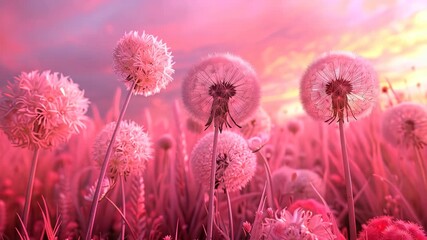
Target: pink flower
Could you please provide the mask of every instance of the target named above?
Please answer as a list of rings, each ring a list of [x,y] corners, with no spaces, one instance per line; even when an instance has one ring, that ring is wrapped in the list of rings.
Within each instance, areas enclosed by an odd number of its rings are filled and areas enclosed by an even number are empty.
[[[13,144],[22,147],[27,147],[31,149],[38,148],[50,148],[66,141],[74,134],[78,133],[81,129],[85,127],[86,114],[89,102],[84,96],[84,91],[80,90],[77,85],[68,77],[47,71],[40,73],[37,70],[29,73],[24,72],[12,82],[9,83],[2,94],[0,101],[0,126]]]
[[[183,85],[183,100],[186,107],[194,117],[206,123],[205,126],[209,127],[212,123],[222,131],[224,125],[230,128],[232,123],[238,126],[256,110],[259,104],[260,94],[260,87],[255,72],[250,65],[239,57],[228,54],[215,54],[208,57],[198,64],[192,69],[184,80]]]
[[[309,115],[316,119],[331,123],[336,120],[341,121],[359,118],[366,116],[370,113],[376,101],[379,94],[379,86],[376,74],[371,65],[361,58],[351,53],[341,52],[330,52],[321,56],[308,67],[301,80],[300,91],[301,100],[304,108]]]
[[[157,93],[168,85],[173,79],[171,76],[174,72],[172,68],[173,62],[171,52],[169,52],[167,46],[155,37],[144,32],[140,36],[136,30],[125,34],[119,41],[113,52],[114,68],[123,78],[129,90],[133,82],[137,82],[135,88],[133,89],[135,94],[140,94],[147,96]]]
[[[256,166],[256,155],[249,149],[245,140],[238,134],[229,131],[225,131],[219,136],[217,148],[217,166],[215,180],[215,188],[226,188],[230,192],[238,190],[245,186],[254,175]],[[193,150],[191,157],[191,167],[196,178],[208,189],[210,181],[210,176],[212,152],[213,133],[209,133],[199,140]]]
[[[425,106],[415,103],[408,103],[402,103],[387,110],[384,114],[382,124],[382,132],[385,140],[396,146],[405,146],[403,147],[415,146],[420,148],[427,144],[427,110]]]
[[[148,135],[144,132],[142,127],[132,121],[125,121],[121,123],[119,132],[117,133],[113,148],[112,154],[110,159],[108,176],[112,179],[115,180],[118,175],[125,176],[125,177],[132,173],[142,171],[145,169],[146,163],[151,157],[152,153],[152,145]],[[98,135],[95,141],[92,154],[95,161],[101,166],[102,164],[116,124],[116,122],[112,122],[104,127],[104,128]]]
[[[402,221],[389,216],[379,216],[381,217],[376,217],[368,221],[368,223],[363,225],[363,230],[359,234],[358,240],[378,239],[391,240],[397,239],[414,240],[426,240],[427,238],[424,231],[421,226],[414,223]]]
[[[292,213],[284,209],[277,213],[275,218],[266,218],[263,227],[263,236],[268,240],[290,239],[295,240],[309,240],[313,239],[322,240],[327,240],[334,239],[337,237],[332,232],[332,223],[328,222],[325,222],[320,214],[314,215],[309,211],[305,211],[300,209],[297,209]]]

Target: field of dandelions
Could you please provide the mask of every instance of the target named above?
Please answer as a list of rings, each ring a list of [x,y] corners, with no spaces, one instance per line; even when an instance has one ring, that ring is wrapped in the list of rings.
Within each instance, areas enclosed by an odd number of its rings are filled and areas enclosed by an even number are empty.
[[[260,85],[256,72],[244,59],[229,53],[214,53],[193,64],[182,84],[182,98],[171,102],[169,106],[174,117],[165,124],[145,114],[141,119],[127,119],[126,110],[134,98],[142,98],[161,92],[173,79],[173,55],[165,44],[156,37],[145,33],[129,32],[122,37],[113,51],[113,65],[119,77],[127,86],[127,93],[117,92],[107,113],[99,113],[72,78],[53,71],[39,70],[23,72],[0,90],[0,203],[0,239],[271,239],[306,240],[347,239],[427,239],[427,197],[426,154],[427,128],[426,91],[419,83],[416,88],[424,94],[415,96],[413,92],[398,91],[388,82],[380,86],[380,74],[362,57],[346,52],[328,52],[318,57],[301,75],[300,98],[307,115],[290,116],[284,121],[273,118],[275,112],[266,112],[260,104]]]

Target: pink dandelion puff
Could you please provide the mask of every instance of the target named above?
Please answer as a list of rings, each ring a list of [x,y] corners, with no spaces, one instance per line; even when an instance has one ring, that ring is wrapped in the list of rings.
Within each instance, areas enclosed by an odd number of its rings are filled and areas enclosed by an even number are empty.
[[[229,192],[237,191],[246,185],[254,175],[256,166],[256,157],[249,148],[244,138],[237,134],[229,131],[224,131],[218,140],[216,163],[217,161],[217,166],[215,178],[215,188],[218,189],[226,188]],[[191,166],[194,174],[205,187],[209,187],[210,181],[211,162],[209,161],[212,154],[212,149],[213,133],[209,133],[199,140],[191,155]]]
[[[121,125],[113,146],[113,152],[110,159],[107,176],[114,181],[118,176],[122,176],[126,177],[133,173],[138,173],[144,170],[147,162],[152,157],[152,145],[148,135],[144,132],[142,127],[132,121],[123,121]],[[92,153],[93,159],[101,166],[103,162],[108,145],[112,137],[113,132],[116,126],[116,122],[111,123],[106,125],[102,131],[98,135],[95,141]]]
[[[86,114],[89,102],[84,96],[84,92],[68,77],[47,71],[40,73],[37,70],[29,73],[24,72],[11,83],[8,84],[0,99],[0,126],[8,137],[12,143],[20,147],[26,147],[34,150],[27,187],[22,221],[25,228],[27,227],[34,183],[38,159],[39,149],[44,148],[50,148],[65,142],[74,134],[78,133],[80,129],[85,127]]]
[[[421,149],[427,142],[427,110],[425,106],[415,103],[402,103],[400,104],[388,109],[384,114],[382,123],[382,132],[385,140],[396,146],[401,146],[405,147],[414,146]]]
[[[300,91],[301,101],[306,112],[315,119],[322,120],[330,124],[337,120],[339,125],[341,149],[346,183],[346,188],[347,202],[349,213],[349,225],[350,239],[356,239],[356,223],[350,166],[347,154],[346,143],[344,132],[344,121],[363,117],[370,113],[379,94],[379,86],[376,74],[373,68],[363,59],[351,53],[341,52],[331,52],[323,55],[311,64],[307,69],[301,80]]]
[[[135,94],[140,94],[147,96],[157,93],[164,88],[173,80],[172,75],[174,73],[172,55],[165,43],[155,37],[144,32],[140,36],[137,31],[132,31],[125,34],[119,41],[113,53],[114,67],[117,72],[123,77],[124,81],[129,89],[134,84],[133,90]]]
[[[77,85],[68,77],[58,73],[32,71],[29,74],[24,72],[12,82],[9,83],[3,92],[0,101],[0,126],[13,144],[22,147],[27,147],[31,149],[40,148],[50,148],[66,141],[74,134],[79,133],[79,131],[85,127],[86,114],[89,102],[84,96],[84,91],[80,90]]]
[[[254,112],[257,108],[259,104],[260,92],[260,87],[255,72],[250,65],[239,57],[228,54],[216,54],[208,57],[193,68],[183,82],[183,100],[186,107],[195,117],[201,121],[205,121],[205,128],[209,127],[212,123],[222,131],[224,125],[231,128],[231,122],[237,126]]]
[[[119,115],[116,126],[112,133],[110,142],[106,151],[105,157],[102,164],[94,199],[98,199],[101,191],[101,183],[106,174],[107,168],[112,151],[112,147],[121,122],[129,104],[132,93],[136,95],[141,94],[145,96],[149,96],[159,92],[161,89],[166,87],[168,83],[173,80],[171,76],[174,71],[172,68],[173,63],[171,54],[165,44],[160,41],[158,41],[156,37],[143,33],[140,37],[136,31],[131,31],[119,40],[117,46],[114,50],[113,56],[114,68],[124,79],[129,91]],[[91,239],[95,217],[98,205],[98,201],[93,201],[91,208],[86,236],[87,240]],[[124,237],[124,222],[122,225],[122,237]],[[121,181],[122,185],[123,190],[123,181]]]
[[[351,53],[341,52],[331,52],[321,56],[308,67],[302,78],[300,89],[301,100],[307,113],[314,118],[330,123],[336,120],[341,121],[359,118],[366,116],[370,113],[374,105],[379,94],[379,85],[376,74],[372,67],[363,59]]]

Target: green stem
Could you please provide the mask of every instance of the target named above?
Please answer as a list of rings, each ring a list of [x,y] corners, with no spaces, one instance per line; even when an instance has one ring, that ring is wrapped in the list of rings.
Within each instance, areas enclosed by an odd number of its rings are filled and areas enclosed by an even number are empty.
[[[352,185],[350,166],[347,153],[346,142],[344,133],[343,120],[339,120],[339,126],[340,134],[341,146],[345,177],[346,185],[347,205],[348,203],[349,214],[350,240],[355,240],[357,235],[356,228],[355,212]]]
[[[231,203],[229,191],[225,187],[225,194],[227,199],[227,203],[229,219],[230,236],[230,240],[234,240],[234,232],[233,221],[233,217]]]
[[[126,225],[125,221],[126,215],[126,204],[125,191],[124,178],[121,174],[120,178],[121,186],[122,207],[123,217],[121,229],[121,240],[124,240],[125,238]]]
[[[39,149],[40,148],[36,147],[33,154],[30,172],[30,175],[28,181],[26,193],[23,215],[23,225],[26,229],[28,225],[29,214],[32,198],[33,188],[35,177],[36,170],[38,161]]]
[[[209,197],[208,218],[207,239],[207,240],[211,240],[212,239],[213,231],[214,209],[214,202],[215,184],[216,164],[216,157],[218,137],[219,130],[217,126],[215,126],[212,152],[211,167],[210,186],[209,193]]]

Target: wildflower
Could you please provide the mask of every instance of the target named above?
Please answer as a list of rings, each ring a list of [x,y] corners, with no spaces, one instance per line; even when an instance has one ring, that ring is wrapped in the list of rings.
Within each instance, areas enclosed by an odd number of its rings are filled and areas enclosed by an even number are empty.
[[[193,68],[184,80],[183,85],[183,99],[184,103],[188,109],[195,117],[201,121],[206,121],[205,126],[207,129],[212,123],[222,131],[224,125],[227,127],[231,127],[230,121],[237,126],[254,112],[258,107],[260,95],[260,89],[255,72],[249,64],[238,57],[230,54],[217,54],[208,57]]]
[[[325,240],[335,239],[335,236],[332,232],[331,223],[323,221],[322,216],[319,214],[314,215],[309,211],[305,211],[301,209],[297,209],[292,213],[284,209],[277,213],[276,214],[275,218],[266,218],[263,227],[263,234],[265,239],[272,240],[286,239],[293,240],[308,240],[312,239]]]
[[[350,120],[349,116],[355,119],[368,115],[372,109],[379,93],[377,76],[372,67],[363,59],[351,53],[339,52],[331,52],[322,56],[309,66],[306,71],[301,80],[300,93],[303,105],[307,113],[314,118],[330,123],[334,122],[335,120],[339,121]]]
[[[394,218],[390,216],[381,216],[370,219],[367,223],[363,225],[363,230],[359,234],[358,240],[379,239],[395,239],[418,240],[426,240],[427,238],[424,231],[422,227],[416,224],[411,222],[407,222],[400,220]]]
[[[119,132],[117,133],[113,148],[112,155],[109,164],[109,170],[108,175],[114,182],[119,174],[120,175],[125,177],[134,172],[139,172],[145,170],[146,162],[151,158],[152,150],[151,145],[152,145],[148,136],[143,130],[143,128],[132,121],[125,121],[121,123]],[[100,165],[102,165],[108,145],[112,137],[112,134],[116,126],[116,122],[112,122],[104,127],[104,128],[98,135],[95,141],[92,154],[95,161]]]
[[[144,32],[140,36],[137,31],[132,31],[125,34],[119,41],[113,53],[114,67],[117,72],[123,77],[128,89],[129,89],[135,81],[136,84],[133,90],[135,95],[139,94],[147,96],[157,93],[168,85],[173,79],[171,76],[174,72],[172,68],[173,62],[171,52],[169,52],[167,46],[161,40],[157,40],[155,36],[147,34]]]
[[[249,149],[245,140],[239,134],[228,131],[224,131],[218,139],[216,162],[217,160],[217,166],[215,178],[215,188],[225,188],[230,192],[231,192],[241,189],[254,176],[256,165],[256,155]],[[209,187],[210,179],[211,164],[210,160],[212,155],[212,142],[214,135],[213,133],[209,133],[202,138],[195,146],[191,155],[191,166],[196,177],[201,181],[204,186]]]
[[[27,147],[31,149],[40,148],[50,148],[66,141],[74,134],[78,133],[81,129],[85,127],[86,114],[89,102],[84,96],[84,91],[80,90],[77,85],[68,77],[58,73],[32,71],[28,73],[22,72],[20,76],[15,78],[14,82],[9,82],[0,99],[0,126],[8,137],[12,143],[20,147]]]
[[[427,142],[427,109],[422,105],[415,103],[408,103],[401,103],[387,110],[384,114],[382,128],[382,132],[385,140],[396,146],[403,146],[405,147],[414,146],[421,149]]]

